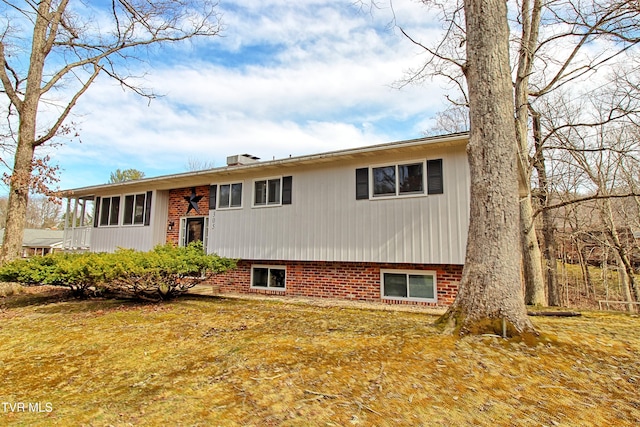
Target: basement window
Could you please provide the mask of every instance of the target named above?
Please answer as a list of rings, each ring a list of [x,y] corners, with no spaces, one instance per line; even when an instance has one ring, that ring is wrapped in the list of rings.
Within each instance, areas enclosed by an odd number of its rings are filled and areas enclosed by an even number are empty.
[[[436,271],[404,270],[381,270],[381,294],[383,299],[408,300],[431,302],[437,302]]]
[[[251,277],[251,287],[254,288],[280,290],[285,290],[286,280],[286,267],[282,266],[268,266],[257,265],[252,266]]]

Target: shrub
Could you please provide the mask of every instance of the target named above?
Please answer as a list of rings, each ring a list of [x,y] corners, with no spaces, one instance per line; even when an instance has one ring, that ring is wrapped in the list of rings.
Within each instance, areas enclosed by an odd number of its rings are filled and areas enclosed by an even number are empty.
[[[51,285],[68,287],[77,295],[85,296],[90,295],[107,294],[157,300],[171,298],[183,293],[209,276],[235,267],[235,261],[204,253],[201,243],[193,243],[186,247],[177,247],[170,244],[158,246],[148,253],[129,249],[119,249],[113,253],[59,253],[6,263],[0,269],[0,280],[18,282],[27,285]]]

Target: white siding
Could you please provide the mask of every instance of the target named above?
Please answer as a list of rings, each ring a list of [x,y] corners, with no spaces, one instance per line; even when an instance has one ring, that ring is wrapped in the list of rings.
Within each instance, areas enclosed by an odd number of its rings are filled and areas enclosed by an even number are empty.
[[[244,181],[243,208],[238,210],[216,210],[211,213],[208,250],[223,256],[248,259],[282,260],[361,261],[407,263],[463,264],[468,224],[469,196],[469,176],[464,147],[433,152],[428,151],[407,158],[385,159],[388,163],[439,158],[443,158],[444,194],[380,200],[355,200],[355,169],[371,164],[356,163],[335,167],[293,168],[282,173],[293,176],[293,204],[278,207],[252,208],[253,179],[261,176],[253,176]]]
[[[112,252],[119,248],[135,249],[144,251],[152,249],[154,246],[152,237],[152,228],[148,226],[129,226],[125,227],[98,227],[93,229],[92,234],[91,252]]]
[[[164,243],[166,238],[166,230],[168,210],[168,191],[154,191],[152,196],[151,213],[151,222],[150,226],[135,225],[126,226],[94,227],[91,233],[91,251],[96,252],[112,252],[119,248],[135,249],[143,251],[147,251],[153,249],[156,245]]]
[[[151,218],[151,226],[153,230],[153,246],[166,243],[166,241],[168,222],[167,223],[169,204],[169,191],[155,191],[153,195]]]

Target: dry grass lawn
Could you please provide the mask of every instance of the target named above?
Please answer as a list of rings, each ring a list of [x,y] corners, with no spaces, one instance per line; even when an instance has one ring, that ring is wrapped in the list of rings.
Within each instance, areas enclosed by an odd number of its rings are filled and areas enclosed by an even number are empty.
[[[163,425],[204,426],[640,426],[640,319],[637,315],[591,312],[572,318],[534,317],[533,322],[546,336],[539,344],[529,345],[491,336],[456,339],[440,334],[431,324],[437,317],[428,313],[317,306],[278,300],[188,297],[159,305],[103,300],[76,301],[54,293],[30,292],[0,298],[0,425],[48,426]],[[17,410],[17,403],[32,404],[32,412]]]

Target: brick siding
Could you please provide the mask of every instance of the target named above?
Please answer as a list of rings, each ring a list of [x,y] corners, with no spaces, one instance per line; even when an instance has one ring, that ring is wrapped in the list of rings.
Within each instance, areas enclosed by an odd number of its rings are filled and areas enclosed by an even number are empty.
[[[168,223],[173,222],[173,228],[167,231],[166,242],[169,243],[179,244],[180,222],[180,218],[187,216],[191,217],[208,216],[209,212],[209,186],[200,186],[195,188],[196,195],[203,196],[198,203],[198,207],[199,213],[192,209],[188,214],[186,213],[190,203],[184,198],[191,196],[194,187],[170,190],[169,195]]]
[[[281,262],[240,260],[236,269],[214,276],[208,283],[219,287],[221,292],[249,293],[328,298],[377,302],[434,306],[449,306],[455,298],[461,278],[462,265],[389,264],[385,263],[341,262],[323,262],[285,261]],[[386,299],[381,297],[380,269],[417,270],[427,270],[436,271],[437,295],[437,303]],[[251,265],[263,265],[286,266],[286,290],[254,289],[250,287]]]

